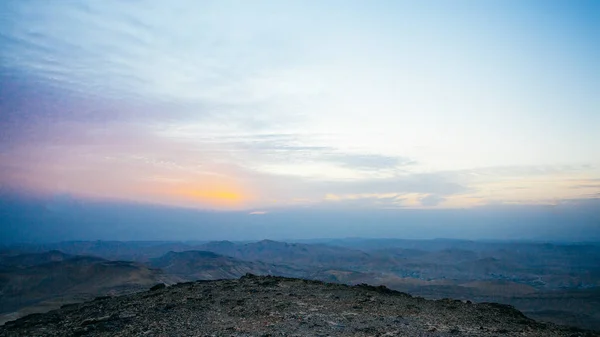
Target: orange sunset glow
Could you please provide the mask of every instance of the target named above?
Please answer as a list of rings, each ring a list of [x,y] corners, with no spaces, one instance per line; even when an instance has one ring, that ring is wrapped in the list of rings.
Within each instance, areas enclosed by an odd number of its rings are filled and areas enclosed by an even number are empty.
[[[251,198],[247,193],[243,192],[241,188],[223,184],[217,184],[213,182],[208,182],[203,184],[192,184],[181,187],[177,187],[169,190],[166,193],[170,198],[184,202],[189,204],[191,202],[197,204],[197,206],[205,206],[217,208],[238,208],[243,206]]]

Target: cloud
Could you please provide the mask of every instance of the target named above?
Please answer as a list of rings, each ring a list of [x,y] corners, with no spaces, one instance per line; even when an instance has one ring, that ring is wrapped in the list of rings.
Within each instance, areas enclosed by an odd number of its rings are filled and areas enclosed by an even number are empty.
[[[447,199],[438,195],[430,194],[426,196],[421,198],[420,201],[423,206],[427,206],[428,207],[433,206],[437,206],[439,205]]]
[[[213,136],[209,137],[198,136],[198,132],[188,131],[179,133],[179,136],[204,142],[217,144],[242,156],[244,151],[252,156],[244,159],[244,164],[251,168],[257,168],[252,163],[258,163],[262,166],[284,164],[292,164],[301,169],[303,165],[327,165],[342,169],[355,171],[374,172],[382,170],[393,172],[414,164],[414,161],[404,157],[352,152],[346,152],[328,145],[324,139],[324,135],[293,133],[284,134],[274,133],[262,133],[246,135]]]
[[[474,35],[457,36],[422,26],[424,22],[435,22],[414,13],[433,13],[412,4],[401,10],[345,6],[332,21],[328,4],[315,3],[308,6],[286,2],[238,3],[183,1],[175,3],[149,0],[142,8],[128,2],[110,0],[72,4],[34,1],[0,1],[5,20],[0,21],[0,183],[105,197],[121,197],[157,203],[188,185],[192,188],[178,195],[197,198],[244,195],[244,208],[255,209],[285,204],[321,203],[326,195],[336,195],[348,204],[379,207],[402,204],[442,206],[490,202],[528,203],[579,197],[595,192],[600,174],[592,159],[598,146],[593,94],[582,77],[536,83],[557,67],[539,64],[539,54],[526,55],[513,45],[496,46],[517,40]],[[365,16],[391,29],[357,25],[355,15]],[[454,12],[481,18],[486,6],[458,9]],[[425,55],[453,55],[459,49],[465,57],[447,57],[433,65]],[[548,128],[537,128],[538,117],[554,115]],[[541,92],[522,98],[523,88],[538,88]],[[440,24],[460,28],[460,23],[445,15],[448,21]],[[472,41],[475,45],[458,47],[448,42]],[[580,103],[576,110],[554,99]],[[562,166],[538,165],[544,162],[574,163]],[[502,51],[481,58],[481,51]],[[559,50],[579,50],[564,44]],[[495,58],[520,62],[494,62]],[[478,31],[465,26],[464,33]],[[444,42],[423,44],[423,40]],[[305,17],[314,18],[308,26]]]
[[[600,190],[600,179],[573,179],[570,188],[577,189],[596,189]]]
[[[600,189],[600,184],[579,184],[581,185],[576,185],[570,186],[570,188],[579,189]]]
[[[469,192],[470,190],[466,182],[446,173],[442,172],[440,173],[405,173],[388,178],[376,179],[368,179],[352,182],[338,183],[332,182],[324,184],[334,189],[346,193],[431,193],[441,195],[449,195]]]
[[[266,211],[253,211],[247,214],[251,215],[263,215],[269,213]]]
[[[261,5],[245,6],[240,10],[257,15],[240,15],[226,5],[183,1],[185,12],[196,12],[193,16],[180,13],[176,5],[151,1],[142,9],[117,1],[107,1],[103,3],[49,6],[43,1],[1,3],[0,8],[7,16],[0,24],[0,41],[3,45],[0,79],[1,92],[9,94],[12,107],[27,104],[26,108],[5,110],[7,103],[0,108],[19,116],[26,110],[25,120],[50,114],[62,119],[75,120],[94,118],[112,121],[126,118],[144,123],[195,121],[218,131],[260,130],[295,126],[301,118],[302,102],[314,94],[315,81],[294,61],[303,54],[290,45],[288,25],[271,30],[273,23],[261,19]],[[52,109],[58,103],[70,101],[75,109]]]
[[[420,206],[431,207],[438,206],[447,200],[447,198],[432,194],[412,193],[378,193],[356,194],[330,194],[325,195],[325,202],[329,205],[335,205],[347,208],[377,208],[381,209],[414,208],[419,208]]]
[[[343,166],[361,170],[366,170],[389,169],[410,165],[416,162],[407,158],[388,156],[373,154],[362,154],[340,153],[325,153],[321,157],[327,161],[339,164]]]
[[[404,200],[403,196],[395,193],[390,193],[380,194],[376,193],[360,194],[351,194],[339,195],[330,193],[325,196],[324,200],[327,207],[338,207],[355,209],[364,208],[400,208],[404,207],[402,203]]]
[[[341,198],[339,204],[375,208],[416,206],[470,207],[488,202],[533,203],[556,203],[559,199],[590,196],[590,192],[576,186],[593,185],[597,182],[597,173],[593,167],[504,167],[422,173],[412,171],[417,165],[402,157],[349,153],[319,144],[319,135],[306,139],[300,135],[271,133],[243,135],[237,134],[219,136],[189,137],[164,132],[163,128],[145,124],[84,122],[58,122],[46,124],[29,124],[30,133],[19,140],[4,143],[0,156],[0,182],[14,186],[21,185],[30,188],[58,189],[64,192],[154,202],[166,201],[170,204],[202,205],[202,198],[193,198],[200,203],[195,204],[189,200],[175,200],[173,195],[165,192],[181,190],[185,184],[195,186],[193,192],[185,195],[223,195],[234,192],[243,197],[242,208],[283,207],[287,205],[313,205],[321,203],[327,194]],[[267,163],[296,169],[306,173],[311,164],[323,164],[332,166],[316,166],[312,176],[296,176],[285,170],[277,172],[261,169]],[[338,179],[336,171],[325,172],[322,167],[343,169],[350,178]],[[199,187],[203,184],[212,184],[210,189],[205,191]]]

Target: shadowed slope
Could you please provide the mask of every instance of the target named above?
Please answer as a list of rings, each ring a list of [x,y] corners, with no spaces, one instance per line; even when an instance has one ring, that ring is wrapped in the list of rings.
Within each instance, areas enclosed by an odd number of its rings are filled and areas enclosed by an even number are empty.
[[[239,260],[228,256],[223,256],[212,252],[202,251],[187,251],[183,252],[170,252],[159,258],[152,259],[150,263],[153,267],[159,268],[169,274],[189,280],[209,280],[238,278],[243,275],[249,273],[262,275],[301,276],[304,272],[289,267],[259,262],[255,262]]]

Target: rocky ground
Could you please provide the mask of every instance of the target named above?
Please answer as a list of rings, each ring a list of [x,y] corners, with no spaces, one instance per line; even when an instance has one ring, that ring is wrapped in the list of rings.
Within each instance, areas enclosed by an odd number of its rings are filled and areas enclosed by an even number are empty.
[[[433,301],[390,290],[384,287],[350,286],[279,277],[248,275],[236,280],[202,281],[183,283],[168,287],[156,286],[149,291],[124,296],[99,298],[85,303],[68,305],[45,314],[34,314],[0,326],[0,336],[545,336],[600,336],[600,333],[555,325],[535,322],[510,306],[490,303],[474,303],[451,300]]]

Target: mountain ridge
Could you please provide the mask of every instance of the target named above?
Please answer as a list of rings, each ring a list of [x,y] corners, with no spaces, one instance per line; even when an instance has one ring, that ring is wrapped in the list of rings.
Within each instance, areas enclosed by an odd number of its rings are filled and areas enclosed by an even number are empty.
[[[199,281],[182,283],[167,287],[155,287],[147,291],[129,295],[99,298],[85,303],[68,305],[45,314],[30,315],[0,326],[0,337],[31,335],[60,336],[164,336],[169,335],[192,336],[299,336],[313,335],[324,336],[429,336],[433,337],[452,336],[542,336],[547,337],[600,336],[598,332],[546,323],[540,323],[528,318],[512,306],[494,303],[476,303],[446,299],[428,300],[379,286],[359,285],[353,286],[301,279],[248,274],[236,280]]]

